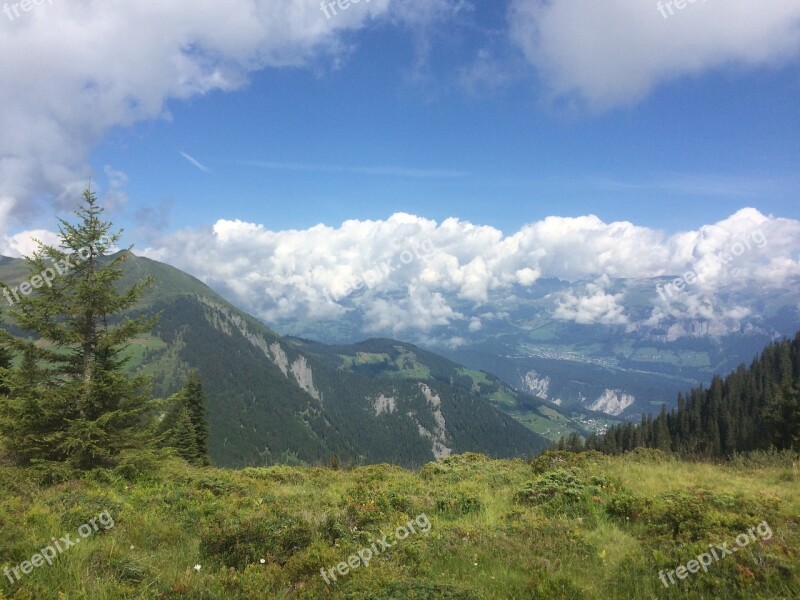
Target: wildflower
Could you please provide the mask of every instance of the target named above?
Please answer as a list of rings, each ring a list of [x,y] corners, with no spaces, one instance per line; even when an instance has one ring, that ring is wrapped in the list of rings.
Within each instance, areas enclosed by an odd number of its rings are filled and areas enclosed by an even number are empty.
[[[194,567],[194,570],[198,572],[202,569],[202,566],[200,564],[196,564]]]

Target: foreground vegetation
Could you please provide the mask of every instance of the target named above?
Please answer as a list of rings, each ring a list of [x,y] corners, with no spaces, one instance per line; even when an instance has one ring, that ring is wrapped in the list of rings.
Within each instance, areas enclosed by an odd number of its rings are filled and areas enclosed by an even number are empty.
[[[416,473],[384,464],[345,471],[326,468],[276,467],[233,471],[191,466],[164,450],[157,454],[135,454],[113,467],[80,474],[0,466],[0,568],[15,567],[55,539],[68,534],[105,510],[114,518],[115,527],[99,531],[12,585],[6,577],[0,578],[0,598],[184,599],[307,598],[397,599],[558,598],[592,599],[707,598],[789,599],[800,597],[800,478],[797,455],[759,454],[724,465],[681,462],[652,449],[610,458],[596,453],[548,453],[530,463],[465,454],[430,463]],[[415,533],[330,586],[321,579],[320,568],[331,568],[423,512],[433,525],[428,534]],[[723,544],[766,520],[773,534],[770,540],[758,540],[666,589],[659,579],[659,570],[674,570],[708,549],[708,544]]]

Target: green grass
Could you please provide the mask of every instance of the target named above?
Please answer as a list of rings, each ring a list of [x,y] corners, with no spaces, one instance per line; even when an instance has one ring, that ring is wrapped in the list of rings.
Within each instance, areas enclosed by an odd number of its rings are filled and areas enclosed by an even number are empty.
[[[379,364],[390,360],[389,354],[383,353],[379,354],[373,353],[357,352],[356,356],[350,356],[340,355],[343,362],[343,367],[350,368],[357,365],[372,364]]]
[[[355,356],[339,355],[342,362],[339,368],[349,370],[368,365],[375,365],[390,364],[399,370],[395,371],[387,370],[382,374],[389,378],[419,380],[431,378],[431,372],[429,367],[418,361],[416,355],[397,345],[398,355],[393,361],[387,353],[377,353],[357,352]]]
[[[0,465],[0,567],[12,567],[28,559],[54,537],[64,536],[106,509],[114,517],[115,527],[95,533],[61,555],[53,566],[43,565],[14,586],[0,578],[0,598],[184,599],[315,598],[384,599],[655,599],[662,598],[787,599],[800,597],[800,481],[797,458],[763,455],[726,465],[681,462],[651,450],[613,458],[596,455],[547,454],[529,463],[519,460],[492,460],[476,454],[458,455],[425,465],[418,473],[383,464],[346,470],[303,467],[276,467],[235,471],[193,468],[167,454],[132,457],[117,468],[76,476]],[[666,590],[657,573],[685,564],[712,544],[723,544],[765,520],[774,534],[770,540],[759,539]],[[424,512],[432,528],[409,537],[328,587],[319,574]]]
[[[459,375],[465,375],[471,378],[473,382],[472,392],[476,393],[480,393],[480,384],[489,385],[492,383],[484,372],[472,369],[462,367],[457,370]]]
[[[517,406],[517,398],[505,389],[500,389],[490,395],[489,400],[493,403],[498,406],[513,407]]]
[[[555,442],[573,432],[581,433],[581,431],[577,426],[576,422],[569,419],[557,412],[546,406],[542,405],[534,411],[505,410],[505,412],[531,430],[542,435]]]

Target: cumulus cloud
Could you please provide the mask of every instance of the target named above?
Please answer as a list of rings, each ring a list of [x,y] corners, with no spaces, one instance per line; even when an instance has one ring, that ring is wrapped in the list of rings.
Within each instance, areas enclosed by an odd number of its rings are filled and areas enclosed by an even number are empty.
[[[32,256],[39,247],[38,242],[48,245],[60,247],[60,237],[54,232],[46,230],[30,230],[6,238],[4,245],[11,251],[9,253],[19,257],[24,256]]]
[[[544,302],[552,317],[581,324],[656,326],[677,319],[707,319],[732,322],[753,313],[757,295],[750,294],[751,301],[722,302],[719,295],[748,290],[790,289],[800,277],[800,221],[767,216],[748,207],[717,223],[672,235],[626,222],[606,223],[594,216],[572,218],[548,217],[507,236],[495,228],[451,218],[439,223],[402,212],[378,221],[349,220],[336,227],[320,225],[304,230],[272,231],[259,224],[222,219],[207,229],[188,229],[157,239],[143,254],[175,265],[203,279],[238,305],[272,324],[300,319],[323,320],[357,314],[364,331],[419,332],[432,335],[451,325],[475,333],[487,322],[507,320],[534,295],[542,278],[563,280],[565,289],[548,293]],[[699,277],[667,303],[660,300],[655,284],[692,271]]]
[[[748,207],[719,222],[671,235],[627,222],[606,223],[594,215],[570,218],[548,217],[507,235],[495,228],[452,218],[439,222],[400,212],[384,220],[349,220],[336,227],[321,224],[304,230],[272,231],[261,224],[235,220],[219,220],[211,226],[164,233],[155,228],[141,254],[169,263],[198,277],[239,306],[273,325],[298,320],[322,321],[352,316],[364,332],[413,332],[442,338],[449,326],[465,334],[481,331],[486,325],[538,314],[581,324],[658,327],[665,323],[696,319],[712,321],[719,327],[731,327],[758,311],[760,293],[793,289],[800,280],[800,221],[764,215]],[[32,236],[53,244],[57,240],[51,232],[36,230],[0,237],[0,244],[14,257],[33,250]],[[664,287],[677,278],[685,282],[681,289]]]
[[[686,76],[693,76],[712,69],[734,66],[744,68],[780,64],[797,56],[800,49],[800,3],[783,0],[731,0],[685,3],[685,7],[664,18],[655,1],[607,0],[600,2],[587,2],[583,0],[512,0],[509,18],[512,39],[530,63],[538,70],[553,96],[571,101],[578,100],[598,109],[629,105],[640,101],[659,85]]]
[[[326,56],[334,65],[346,58],[352,46],[343,35],[380,20],[420,27],[463,8],[463,0],[374,0],[357,4],[329,19],[320,9],[319,2],[307,0],[260,1],[254,0],[106,0],[102,2],[71,0],[43,4],[12,19],[0,17],[0,55],[8,58],[0,63],[0,181],[0,216],[7,227],[12,217],[19,226],[36,210],[35,199],[54,198],[58,208],[70,208],[75,191],[88,179],[87,153],[112,126],[128,126],[143,120],[169,118],[168,103],[211,92],[237,90],[247,83],[249,76],[260,69],[308,65]]]
[[[628,323],[628,319],[624,312],[624,307],[620,304],[625,294],[610,294],[606,293],[602,284],[598,283],[590,283],[585,286],[585,294],[579,296],[570,291],[564,294],[559,300],[553,314],[556,319],[570,321],[582,324],[624,325]],[[608,283],[607,277],[604,277],[605,283]]]

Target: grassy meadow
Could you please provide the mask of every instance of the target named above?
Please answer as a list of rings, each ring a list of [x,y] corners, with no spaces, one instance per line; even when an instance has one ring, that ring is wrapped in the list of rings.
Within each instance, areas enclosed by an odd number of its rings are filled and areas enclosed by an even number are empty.
[[[270,598],[427,599],[648,599],[655,598],[788,600],[800,598],[800,477],[797,456],[761,453],[723,465],[681,462],[656,451],[640,451],[621,457],[548,453],[532,461],[494,460],[475,454],[453,456],[425,465],[418,473],[387,465],[342,469],[303,467],[250,468],[236,471],[193,467],[164,453],[128,457],[118,467],[80,475],[0,466],[0,569],[15,568],[63,535],[79,538],[78,529],[105,510],[113,519],[113,527],[100,529],[12,584],[5,574],[0,581],[0,599],[247,599]],[[378,554],[328,586],[320,575],[422,514],[430,524],[429,532],[416,531]],[[766,521],[772,536],[766,539],[756,532],[745,546],[698,571],[665,588],[658,571],[674,571],[714,545],[733,544],[736,537]]]

